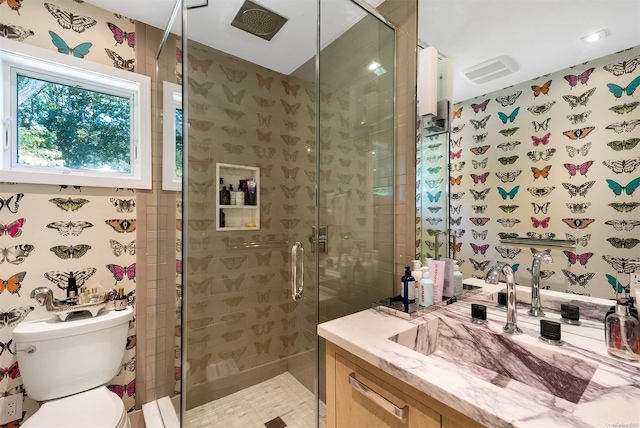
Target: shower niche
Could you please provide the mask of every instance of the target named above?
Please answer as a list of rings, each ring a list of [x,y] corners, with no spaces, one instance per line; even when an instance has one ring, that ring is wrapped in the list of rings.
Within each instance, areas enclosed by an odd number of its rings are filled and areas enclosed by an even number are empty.
[[[216,231],[260,230],[260,169],[256,167],[221,163],[216,163],[216,211],[218,215],[216,226]],[[242,188],[248,186],[252,180],[255,184],[253,194],[239,190]],[[229,191],[230,186],[232,190],[228,201],[223,198],[223,188]]]

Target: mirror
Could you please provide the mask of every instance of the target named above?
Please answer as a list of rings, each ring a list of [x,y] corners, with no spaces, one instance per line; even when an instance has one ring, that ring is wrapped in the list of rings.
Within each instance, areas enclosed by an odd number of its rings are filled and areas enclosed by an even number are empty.
[[[163,137],[163,190],[182,191],[182,143],[183,123],[182,119],[183,115],[182,104],[182,87],[174,83],[163,81]]]

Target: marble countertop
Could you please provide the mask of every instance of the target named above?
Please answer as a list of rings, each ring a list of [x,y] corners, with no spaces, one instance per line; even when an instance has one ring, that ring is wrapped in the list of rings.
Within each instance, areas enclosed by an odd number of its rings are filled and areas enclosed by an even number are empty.
[[[581,326],[562,325],[562,346],[547,345],[539,341],[539,318],[528,317],[526,301],[530,294],[530,287],[518,287],[518,301],[525,300],[518,308],[518,324],[525,334],[508,335],[501,332],[507,313],[495,306],[495,293],[504,287],[487,285],[480,281],[471,279],[464,282],[484,286],[483,292],[416,319],[406,320],[375,309],[367,310],[318,325],[318,335],[477,421],[489,427],[640,427],[640,363],[632,363],[616,359],[606,354],[602,316],[611,302],[601,299],[576,297],[581,313]],[[568,296],[562,293],[542,292],[542,302],[548,318],[557,320],[559,316],[546,309],[566,302]],[[469,322],[471,302],[486,304],[488,325],[477,325]],[[428,346],[439,328],[437,350],[423,349]]]

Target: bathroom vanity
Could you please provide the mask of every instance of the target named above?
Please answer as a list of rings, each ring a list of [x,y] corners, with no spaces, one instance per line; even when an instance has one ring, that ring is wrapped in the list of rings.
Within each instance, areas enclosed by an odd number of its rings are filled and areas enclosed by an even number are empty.
[[[475,285],[483,285],[483,292],[412,320],[402,319],[381,310],[371,309],[318,325],[318,333],[327,340],[327,427],[373,427],[377,426],[428,427],[539,427],[640,426],[640,364],[615,359],[607,354],[604,340],[603,317],[611,301],[544,291],[541,297],[547,320],[559,321],[559,303],[569,303],[580,306],[580,325],[562,325],[562,346],[545,344],[538,339],[540,318],[528,316],[530,287],[518,287],[518,323],[524,334],[512,335],[502,333],[507,313],[496,306],[498,293],[505,285],[485,285],[477,280],[469,280]],[[487,324],[480,325],[470,322],[471,303],[481,303],[487,307]]]

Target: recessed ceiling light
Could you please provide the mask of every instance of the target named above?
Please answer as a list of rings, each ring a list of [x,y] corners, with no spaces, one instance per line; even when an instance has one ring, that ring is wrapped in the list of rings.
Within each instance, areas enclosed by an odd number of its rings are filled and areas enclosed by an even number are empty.
[[[589,35],[582,37],[581,40],[585,43],[593,43],[601,39],[605,38],[609,35],[609,31],[605,29]]]
[[[374,70],[381,66],[378,62],[372,61],[369,66],[369,70]]]

